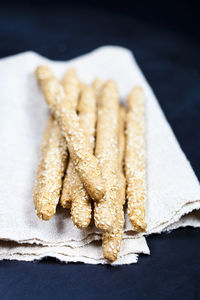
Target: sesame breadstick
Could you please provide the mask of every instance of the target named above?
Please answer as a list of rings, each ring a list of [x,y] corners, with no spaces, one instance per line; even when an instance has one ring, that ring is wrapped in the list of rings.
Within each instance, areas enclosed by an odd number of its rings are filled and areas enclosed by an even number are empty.
[[[102,174],[106,187],[106,193],[104,197],[99,202],[95,204],[94,218],[96,227],[97,227],[103,231],[111,231],[113,228],[114,222],[116,215],[115,203],[117,196],[117,185],[118,151],[117,143],[118,129],[119,98],[116,83],[110,80],[106,82],[103,88],[100,96],[98,100],[97,121],[97,128],[96,145],[95,154],[99,161],[102,169]]]
[[[75,69],[71,68],[65,74],[62,80],[62,84],[66,95],[66,101],[71,104],[71,106],[75,111],[77,108],[80,90],[80,83],[76,73]],[[65,176],[63,182],[63,186],[60,201],[61,205],[65,208],[70,208],[71,204],[71,186],[73,185],[74,181],[74,166],[72,161],[70,157],[69,159],[68,168],[67,168]]]
[[[75,69],[74,68],[70,68],[64,75],[62,81],[62,83],[66,96],[68,102],[71,103],[72,107],[76,110],[78,102],[78,99],[80,91],[80,83]]]
[[[63,137],[60,130],[58,125],[53,121],[52,117],[49,117],[47,125],[43,138],[41,149],[41,159],[38,168],[38,174],[36,182],[34,189],[34,200],[36,208],[37,214],[39,217],[45,220],[49,220],[55,212],[59,200],[62,183],[62,179],[64,174],[64,170],[63,166],[65,166],[67,161],[67,145],[66,141]],[[74,86],[78,80],[74,69],[69,69],[65,75],[63,79],[63,86],[67,93],[69,87]],[[54,187],[53,194],[51,191],[50,186]],[[56,144],[60,147],[57,152],[56,148]],[[72,89],[68,91],[74,96]],[[73,97],[69,99],[73,102]],[[47,177],[46,174],[50,174]]]
[[[49,105],[51,113],[55,118],[59,125],[62,130],[62,132],[66,139],[71,158],[73,162],[81,180],[84,186],[91,198],[98,201],[103,197],[105,193],[105,189],[102,178],[100,167],[98,161],[94,155],[90,153],[90,150],[83,132],[79,125],[79,119],[76,112],[66,100],[66,97],[70,97],[70,95],[66,96],[63,87],[59,83],[48,67],[41,67],[36,68],[36,75],[40,84],[47,103]]]
[[[117,258],[119,253],[123,234],[124,218],[124,212],[123,207],[125,200],[125,179],[123,171],[124,150],[125,142],[124,126],[125,124],[125,109],[122,105],[120,108],[119,117],[118,141],[118,161],[119,165],[118,174],[118,195],[116,203],[116,210],[117,210],[115,223],[114,225],[114,229],[110,232],[103,233],[103,237],[102,242],[104,258],[108,259],[111,261],[115,261]]]
[[[146,174],[146,164],[145,141],[145,130],[144,107],[144,96],[142,88],[136,86],[131,92],[128,97],[128,109],[126,125],[126,139],[125,162],[125,167],[127,184],[127,188],[128,210],[129,217],[133,226],[136,231],[146,231],[145,212],[146,190],[146,182],[145,178]]]
[[[67,158],[67,153],[66,142],[62,134],[60,129],[56,123],[50,115],[48,120],[46,128],[44,134],[41,149],[41,158],[38,167],[36,181],[33,194],[34,201],[38,217],[44,220],[48,220],[52,217],[56,210],[56,207],[59,201],[62,184],[62,179],[64,174]]]
[[[96,94],[98,94],[102,88],[102,84],[103,85],[101,80],[97,78],[93,81],[92,86]]]
[[[94,91],[92,87],[86,86],[83,89],[80,99],[78,107],[80,127],[82,128],[84,133],[86,137],[87,143],[90,148],[90,152],[93,153],[94,149],[94,145],[96,117],[96,100]],[[75,172],[74,181],[72,187],[72,199],[71,214],[74,225],[81,229],[86,227],[90,224],[92,212],[92,207],[90,198],[85,189],[82,183],[79,178],[78,172]]]
[[[98,107],[98,101],[102,91],[103,86],[103,82],[99,79],[98,78],[94,80],[92,84],[93,89],[95,94],[96,99],[96,103]]]
[[[120,105],[119,113],[119,117],[118,134],[118,155],[119,167],[120,173],[124,174],[124,162],[125,144],[125,126],[126,108],[122,105]]]
[[[82,81],[81,81],[79,81],[79,87],[81,91],[88,85],[84,82]]]
[[[69,158],[68,167],[67,167],[65,175],[63,181],[63,185],[61,193],[60,202],[61,206],[64,208],[70,208],[71,206],[71,196],[72,192],[71,189],[71,185],[73,185],[74,171],[74,166],[72,161],[69,156]]]

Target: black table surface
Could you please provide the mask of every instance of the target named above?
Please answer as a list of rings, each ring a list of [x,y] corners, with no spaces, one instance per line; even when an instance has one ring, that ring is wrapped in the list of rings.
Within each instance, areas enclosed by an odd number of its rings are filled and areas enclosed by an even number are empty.
[[[148,1],[142,1],[138,4],[132,1],[124,1],[119,4],[117,1],[53,1],[17,1],[13,2],[8,0],[0,3],[0,58],[25,51],[32,50],[52,59],[61,60],[66,60],[88,52],[100,46],[107,45],[117,45],[126,47],[132,50],[141,68],[159,100],[160,104],[180,143],[199,179],[200,177],[200,137],[199,133],[200,125],[200,67],[198,17],[197,10],[193,4],[180,1],[176,3]],[[39,262],[0,261],[0,299],[152,299],[200,299],[200,229],[187,228],[175,230],[169,234],[154,235],[146,238],[151,251],[151,256],[140,256],[138,264],[134,264],[114,267],[101,265],[69,264],[62,264],[52,258],[47,258]]]

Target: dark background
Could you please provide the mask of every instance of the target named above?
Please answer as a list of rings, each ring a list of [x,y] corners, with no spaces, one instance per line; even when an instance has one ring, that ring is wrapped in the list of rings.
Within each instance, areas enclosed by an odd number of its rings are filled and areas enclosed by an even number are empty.
[[[66,60],[85,53],[103,45],[118,45],[126,47],[132,50],[140,66],[153,89],[183,149],[191,163],[199,179],[200,177],[200,116],[200,37],[199,10],[197,4],[193,1],[99,1],[47,1],[6,1],[0,2],[0,58],[18,53],[23,51],[32,50],[52,59],[61,60]],[[38,263],[6,261],[0,262],[0,299],[130,299],[200,299],[200,229],[185,228],[176,230],[169,234],[155,235],[147,238],[152,255],[139,257],[139,264],[116,267],[94,265],[72,264],[65,265],[48,258]]]

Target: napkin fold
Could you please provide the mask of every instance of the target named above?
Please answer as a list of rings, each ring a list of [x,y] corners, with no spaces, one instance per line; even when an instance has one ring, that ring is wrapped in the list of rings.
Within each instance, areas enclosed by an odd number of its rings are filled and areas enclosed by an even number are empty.
[[[147,234],[170,230],[183,226],[200,227],[200,190],[199,183],[189,163],[179,145],[150,87],[146,81],[130,51],[124,48],[107,46],[98,49],[88,54],[67,62],[57,62],[49,60],[33,52],[27,52],[0,60],[0,82],[1,98],[0,139],[1,143],[0,158],[0,259],[35,260],[47,256],[51,256],[65,262],[108,263],[102,256],[101,243],[101,233],[92,226],[85,230],[79,230],[73,226],[68,211],[59,207],[55,216],[50,221],[45,222],[38,219],[35,213],[32,197],[32,193],[38,161],[39,161],[41,140],[48,114],[48,110],[34,75],[35,68],[40,64],[48,64],[60,79],[68,67],[76,67],[80,79],[89,84],[96,77],[106,80],[112,78],[118,83],[121,101],[125,101],[126,96],[134,85],[140,85],[144,88],[146,102],[147,138],[147,181],[148,193],[146,222],[147,220]],[[139,253],[150,254],[144,235],[134,233],[126,213],[124,236],[120,256],[115,264],[137,263]]]

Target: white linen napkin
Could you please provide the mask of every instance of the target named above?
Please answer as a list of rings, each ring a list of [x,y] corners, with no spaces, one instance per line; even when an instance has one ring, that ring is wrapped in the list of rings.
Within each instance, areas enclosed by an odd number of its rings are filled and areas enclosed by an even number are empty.
[[[89,83],[96,77],[106,80],[111,78],[117,81],[121,98],[124,102],[127,94],[135,84],[140,85],[144,88],[146,99],[147,138],[147,183],[148,189],[147,212],[147,234],[169,230],[182,226],[200,226],[200,217],[198,211],[185,216],[190,212],[200,209],[200,190],[198,181],[190,165],[180,147],[153,93],[132,56],[130,51],[119,47],[108,46],[96,50],[91,53],[67,62],[57,62],[49,60],[33,52],[27,52],[0,60],[0,89],[1,93],[0,108],[1,113],[0,124],[0,139],[1,143],[0,160],[0,259],[34,260],[47,256],[53,256],[64,262],[77,261],[88,263],[108,263],[103,258],[100,244],[97,240],[101,239],[100,232],[91,227],[85,230],[79,230],[73,226],[67,210],[59,208],[56,214],[49,222],[40,221],[35,214],[32,193],[38,161],[40,154],[40,145],[48,114],[48,110],[34,75],[35,68],[40,64],[48,64],[60,79],[68,67],[74,66],[77,70],[80,79]],[[137,262],[138,253],[150,254],[145,238],[140,234],[135,234],[126,215],[126,220],[123,243],[119,259],[115,264],[121,264]]]

